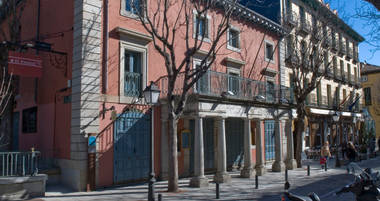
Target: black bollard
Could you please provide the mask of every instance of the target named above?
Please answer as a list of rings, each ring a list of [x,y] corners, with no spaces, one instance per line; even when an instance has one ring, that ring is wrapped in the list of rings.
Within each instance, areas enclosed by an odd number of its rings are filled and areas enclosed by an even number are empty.
[[[220,197],[220,190],[219,187],[220,189],[219,183],[216,183],[216,199],[219,199]]]
[[[258,179],[258,175],[255,175],[255,189],[258,189],[259,187]]]
[[[327,171],[327,160],[326,160],[325,164],[324,168],[325,166],[325,171]]]
[[[162,201],[162,194],[158,194],[158,201]]]
[[[288,169],[286,167],[285,172],[285,182],[288,182]]]
[[[307,165],[307,176],[310,176],[310,165]]]

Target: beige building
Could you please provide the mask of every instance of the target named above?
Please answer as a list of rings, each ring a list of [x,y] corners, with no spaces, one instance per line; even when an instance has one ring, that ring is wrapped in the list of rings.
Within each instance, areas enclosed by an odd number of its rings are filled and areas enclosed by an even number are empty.
[[[328,4],[324,4],[323,0],[282,0],[282,22],[284,26],[291,30],[290,35],[286,37],[281,48],[285,62],[282,69],[282,84],[286,86],[292,87],[291,79],[294,72],[288,58],[293,56],[294,48],[304,49],[313,48],[319,48],[316,54],[321,55],[319,70],[324,76],[317,88],[309,94],[306,102],[308,114],[308,128],[305,133],[305,146],[311,148],[320,147],[326,139],[333,145],[349,140],[355,140],[355,136],[357,136],[356,123],[361,116],[360,111],[360,100],[361,94],[360,81],[360,73],[358,55],[358,44],[365,39],[357,33],[340,19],[337,12],[330,9]],[[310,81],[311,73],[306,74],[305,84]],[[337,115],[340,117],[338,122],[334,122],[332,116]],[[299,71],[308,70],[303,69]]]

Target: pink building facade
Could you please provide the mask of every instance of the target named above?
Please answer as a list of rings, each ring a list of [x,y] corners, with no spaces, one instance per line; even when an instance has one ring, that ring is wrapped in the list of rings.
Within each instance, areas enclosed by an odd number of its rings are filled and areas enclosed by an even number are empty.
[[[146,180],[149,174],[150,134],[154,135],[154,160],[156,177],[166,179],[168,175],[168,160],[167,111],[165,95],[167,84],[166,71],[163,59],[155,49],[151,38],[128,6],[127,0],[104,1],[96,0],[86,0],[62,1],[40,1],[40,41],[51,43],[53,50],[66,53],[62,56],[49,52],[40,52],[43,62],[43,74],[41,78],[19,77],[19,93],[16,97],[16,105],[14,112],[19,132],[13,136],[18,142],[14,149],[27,150],[33,147],[42,152],[43,159],[50,159],[51,163],[61,169],[60,182],[78,191],[84,190],[89,179],[88,164],[88,136],[96,136],[96,186],[100,187]],[[287,151],[292,136],[287,103],[284,99],[289,90],[281,86],[280,66],[282,54],[277,47],[285,32],[281,26],[242,6],[237,6],[244,15],[233,18],[229,29],[221,42],[224,46],[208,72],[196,84],[190,92],[191,98],[178,125],[178,156],[180,177],[192,177],[190,185],[200,187],[208,184],[203,174],[215,174],[215,180],[221,182],[229,182],[229,171],[241,171],[242,177],[251,177],[255,172],[260,175],[265,174],[266,169],[271,163],[273,171],[283,171],[287,162],[294,163],[292,153]],[[36,36],[36,1],[26,0],[24,14],[22,18],[22,41],[34,43]],[[141,93],[151,80],[160,87],[161,93],[159,105],[152,107],[146,105]],[[195,69],[209,47],[207,42],[191,61]],[[221,17],[222,13],[213,11],[204,19],[209,20]],[[186,50],[184,44],[178,41],[176,48],[179,52]],[[212,34],[212,25],[207,32]]]

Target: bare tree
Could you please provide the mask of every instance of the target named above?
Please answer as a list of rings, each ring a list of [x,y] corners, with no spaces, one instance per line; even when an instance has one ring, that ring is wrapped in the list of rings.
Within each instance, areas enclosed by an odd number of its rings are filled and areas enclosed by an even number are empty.
[[[169,142],[169,176],[168,191],[173,192],[178,191],[178,177],[177,144],[177,123],[183,112],[188,99],[188,92],[193,86],[207,71],[213,63],[219,50],[222,45],[221,40],[228,28],[231,17],[233,13],[238,14],[235,5],[235,0],[229,0],[219,1],[215,0],[203,1],[179,0],[158,0],[148,6],[145,1],[141,1],[141,9],[137,8],[133,2],[132,5],[136,11],[142,25],[152,38],[154,47],[164,60],[168,81],[166,95],[167,100],[169,128],[168,130]],[[199,66],[195,69],[192,68],[192,57],[201,49],[207,51]],[[180,93],[174,92],[177,83],[181,83]],[[211,19],[206,21],[208,15],[212,15]],[[184,45],[186,49],[180,49]],[[179,82],[178,79],[183,79]]]
[[[12,131],[12,125],[11,127],[13,108],[13,102],[14,96],[13,92],[14,86],[14,77],[8,73],[7,63],[8,55],[8,50],[16,50],[20,48],[17,44],[20,42],[21,25],[20,21],[23,9],[24,3],[17,0],[9,0],[7,1],[3,1],[0,5],[0,27],[1,25],[0,34],[0,101],[0,149],[3,149],[9,146],[10,138]]]
[[[295,120],[295,149],[297,166],[301,167],[302,138],[305,127],[306,108],[309,97],[313,90],[315,90],[323,78],[332,74],[332,69],[330,68],[332,61],[328,55],[332,46],[337,45],[337,39],[332,44],[331,31],[329,32],[327,28],[328,24],[315,21],[312,26],[305,20],[298,24],[294,19],[298,18],[295,13],[288,13],[286,22],[290,22],[292,30],[291,34],[286,37],[286,56],[285,63],[292,75],[289,79],[293,94],[297,114],[297,118]]]

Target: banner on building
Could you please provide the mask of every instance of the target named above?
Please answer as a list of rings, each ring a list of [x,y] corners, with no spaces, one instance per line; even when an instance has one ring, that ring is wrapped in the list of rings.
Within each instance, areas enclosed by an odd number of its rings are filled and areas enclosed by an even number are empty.
[[[21,53],[12,51],[9,51],[8,58],[8,71],[9,73],[13,73],[13,75],[17,75],[25,77],[41,77],[42,75],[42,61],[40,57],[38,56],[25,53]]]

